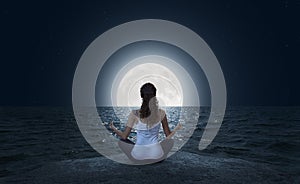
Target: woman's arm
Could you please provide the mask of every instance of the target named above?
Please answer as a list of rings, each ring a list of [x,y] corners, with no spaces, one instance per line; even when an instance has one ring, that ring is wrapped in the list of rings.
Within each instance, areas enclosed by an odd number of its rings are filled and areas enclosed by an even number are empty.
[[[168,123],[167,119],[166,114],[161,122],[162,122],[163,129],[166,137],[166,139],[170,139],[176,132],[178,130],[183,126],[179,123],[178,124],[174,129],[173,131],[170,131],[168,124]]]
[[[110,123],[110,128],[119,136],[123,139],[127,139],[127,137],[128,137],[130,133],[132,128],[127,126],[126,127],[124,132],[121,131],[116,128],[113,124],[113,122]]]
[[[128,137],[130,133],[132,128],[137,121],[137,119],[132,110],[131,113],[129,115],[125,130],[124,132],[121,131],[116,128],[113,124],[113,122],[110,123],[110,128],[119,136],[123,139],[127,139],[127,137]]]
[[[182,126],[179,122],[175,128],[174,129],[166,138],[167,139],[173,138],[172,137],[176,132],[178,130],[182,128]]]
[[[165,115],[162,121],[160,122],[162,122],[162,126],[166,137],[168,137],[171,133],[171,132],[169,128],[167,119],[166,115]]]

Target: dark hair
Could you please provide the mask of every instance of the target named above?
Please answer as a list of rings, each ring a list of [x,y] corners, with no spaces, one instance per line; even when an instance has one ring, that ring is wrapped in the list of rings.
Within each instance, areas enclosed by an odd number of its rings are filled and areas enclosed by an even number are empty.
[[[150,99],[156,96],[156,90],[155,86],[151,83],[145,83],[140,89],[140,94],[142,99],[142,103],[139,113],[140,111],[140,118],[145,118],[149,116],[150,116],[151,112],[149,107],[149,103]]]

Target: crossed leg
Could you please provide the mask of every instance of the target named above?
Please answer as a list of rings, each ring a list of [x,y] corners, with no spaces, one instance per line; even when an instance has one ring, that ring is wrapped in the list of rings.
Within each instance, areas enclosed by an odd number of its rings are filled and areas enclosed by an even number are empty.
[[[161,142],[160,143],[163,150],[164,154],[161,158],[157,159],[153,159],[137,160],[136,159],[132,157],[131,152],[134,146],[134,143],[131,141],[127,139],[126,140],[122,139],[118,142],[118,144],[120,148],[127,156],[130,160],[136,163],[143,164],[148,164],[162,161],[166,158],[168,154],[171,150],[174,144],[174,140],[172,139],[166,139]]]

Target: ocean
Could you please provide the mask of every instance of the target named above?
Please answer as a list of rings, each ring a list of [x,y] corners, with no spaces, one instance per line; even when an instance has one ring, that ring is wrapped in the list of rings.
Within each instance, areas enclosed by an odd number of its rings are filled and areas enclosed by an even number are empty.
[[[180,151],[191,153],[202,158],[217,158],[221,164],[223,159],[234,159],[237,161],[257,164],[268,168],[264,182],[269,183],[300,183],[300,107],[242,107],[227,107],[222,125],[217,135],[211,144],[204,150],[198,150],[198,144],[210,113],[210,107],[201,107],[200,112],[196,116],[198,123],[193,134]],[[9,183],[33,183],[27,180],[25,176],[31,175],[50,163],[58,163],[70,160],[80,160],[93,158],[102,156],[89,145],[82,135],[78,127],[71,107],[0,107],[0,138],[1,142],[0,147],[0,182]],[[116,126],[122,129],[124,125],[120,123],[120,119],[126,120],[128,115],[129,109],[125,107],[119,107],[123,113],[120,113],[116,116],[112,107],[98,107],[98,113],[107,128],[109,121],[114,120]],[[180,120],[180,112],[186,112],[190,108],[167,107],[166,110],[171,129],[175,127]],[[227,170],[233,170],[233,172],[238,173],[240,168],[226,165]],[[133,131],[130,135],[130,139],[134,141],[135,134]],[[254,178],[253,183],[262,183]],[[163,132],[161,131],[160,136],[163,140]],[[241,184],[247,181],[240,180]],[[250,173],[254,168],[249,168]],[[273,175],[277,180],[272,179]],[[263,177],[265,173],[260,173]],[[226,177],[226,171],[223,177]]]

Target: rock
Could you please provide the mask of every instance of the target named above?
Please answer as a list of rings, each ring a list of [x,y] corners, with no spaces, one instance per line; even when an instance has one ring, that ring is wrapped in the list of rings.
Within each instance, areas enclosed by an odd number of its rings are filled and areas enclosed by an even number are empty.
[[[68,160],[52,163],[35,170],[24,176],[23,181],[30,183],[115,183],[141,183],[145,184],[150,183],[199,183],[269,183],[278,182],[285,183],[285,178],[276,171],[271,169],[268,165],[260,163],[256,163],[234,158],[222,158],[204,155],[200,155],[181,151],[168,158],[162,162],[149,165],[126,165],[115,162],[103,157],[72,160]]]

